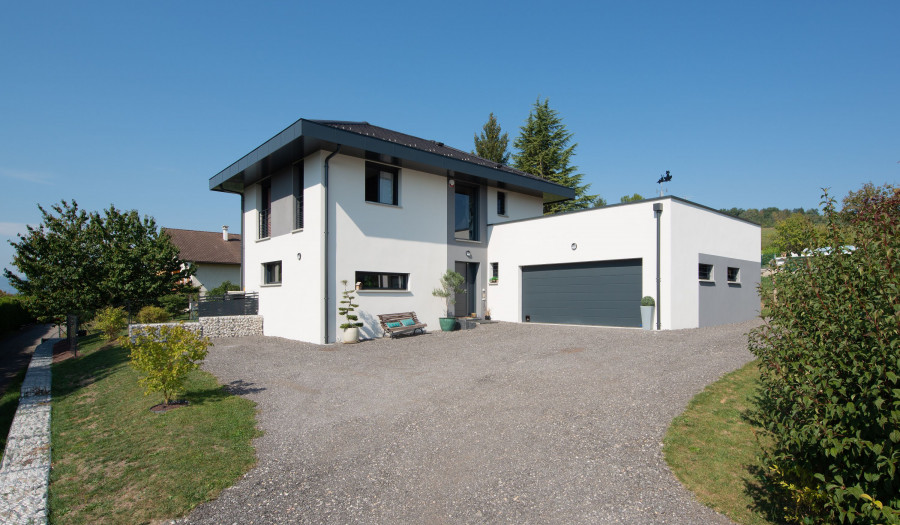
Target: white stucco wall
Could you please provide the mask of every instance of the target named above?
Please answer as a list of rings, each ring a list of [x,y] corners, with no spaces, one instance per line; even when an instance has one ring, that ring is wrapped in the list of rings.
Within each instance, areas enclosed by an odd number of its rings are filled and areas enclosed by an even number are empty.
[[[442,313],[442,302],[430,295],[447,267],[447,178],[409,169],[400,169],[398,206],[365,202],[365,160],[337,154],[330,162],[329,190],[332,203],[332,291],[328,313],[331,317],[332,338],[338,338],[343,319],[336,315],[342,289],[341,280],[347,280],[350,287],[354,285],[356,271],[365,271],[409,274],[407,292],[361,291],[356,302],[360,306],[356,312],[365,326],[360,330],[363,337],[381,335],[376,315],[380,314],[415,311],[420,321],[427,323],[430,329],[438,329],[438,318]]]
[[[319,152],[304,159],[304,230],[291,231],[262,240],[257,240],[259,185],[253,185],[245,191],[244,206],[245,250],[244,281],[246,290],[260,292],[259,312],[264,318],[264,333],[268,336],[277,336],[321,344],[323,337],[323,325],[322,248],[322,158]],[[282,260],[282,285],[263,285],[263,263]],[[272,187],[292,187],[292,172],[287,170],[272,176]],[[293,206],[286,204],[277,207],[273,201],[273,213],[293,213]]]
[[[698,279],[698,254],[705,254],[747,261],[755,261],[755,271],[759,270],[761,228],[756,225],[714,212],[699,206],[679,200],[666,199],[663,217],[667,217],[670,229],[665,237],[669,244],[663,248],[663,255],[672,261],[671,274],[663,281],[671,297],[676,299],[677,308],[670,308],[671,328],[689,328],[699,326],[699,301],[700,287]],[[748,276],[744,285],[749,293],[755,297],[754,288],[759,279],[758,275]],[[716,271],[725,271],[722,267]]]
[[[487,187],[487,224],[494,224],[529,218],[542,216],[543,212],[543,197],[527,195],[505,189],[500,189],[493,187]],[[497,214],[497,195],[498,191],[506,192],[506,214],[502,216]]]
[[[491,310],[492,319],[515,322],[521,322],[521,266],[627,259],[642,259],[642,279],[643,295],[655,296],[655,244],[656,226],[651,202],[596,209],[495,225],[489,231],[488,260],[499,263],[500,278],[497,284],[488,286],[488,306]],[[575,251],[570,247],[574,242],[578,246]],[[667,323],[664,315],[663,326]]]

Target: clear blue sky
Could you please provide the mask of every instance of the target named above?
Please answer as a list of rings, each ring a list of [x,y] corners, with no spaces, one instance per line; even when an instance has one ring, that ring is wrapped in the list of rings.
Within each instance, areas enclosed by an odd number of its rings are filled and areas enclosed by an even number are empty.
[[[537,97],[548,97],[578,144],[574,161],[594,191],[613,203],[626,194],[655,195],[659,174],[671,169],[670,193],[716,208],[816,207],[822,186],[841,196],[867,182],[896,184],[900,178],[900,42],[898,38],[899,2],[480,2],[251,2],[5,2],[0,25],[0,267],[9,267],[13,251],[6,241],[41,219],[37,207],[72,198],[89,211],[113,205],[154,216],[160,226],[213,231],[226,224],[239,231],[239,197],[209,191],[207,179],[299,118],[359,120],[468,149],[491,111],[513,140]]]

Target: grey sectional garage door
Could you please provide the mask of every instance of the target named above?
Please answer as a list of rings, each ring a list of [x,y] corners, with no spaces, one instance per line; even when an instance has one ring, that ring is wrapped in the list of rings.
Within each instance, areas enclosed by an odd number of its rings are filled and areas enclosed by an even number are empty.
[[[640,327],[640,302],[642,287],[642,264],[640,258],[627,260],[599,261],[580,263],[522,267],[522,321],[550,323]]]

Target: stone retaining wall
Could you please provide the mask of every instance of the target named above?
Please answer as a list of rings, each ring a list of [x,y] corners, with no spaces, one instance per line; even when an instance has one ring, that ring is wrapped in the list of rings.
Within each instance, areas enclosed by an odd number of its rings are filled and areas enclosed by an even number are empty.
[[[256,315],[243,315],[239,316],[229,316],[201,317],[199,322],[142,324],[134,324],[129,326],[129,337],[133,336],[134,331],[144,327],[175,326],[180,325],[188,330],[200,333],[202,336],[212,338],[237,337],[253,335],[263,335],[263,317]]]

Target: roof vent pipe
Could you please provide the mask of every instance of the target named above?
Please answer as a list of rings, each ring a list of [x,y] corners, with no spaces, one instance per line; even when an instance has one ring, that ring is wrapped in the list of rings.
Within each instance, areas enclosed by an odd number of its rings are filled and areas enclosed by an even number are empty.
[[[229,241],[228,226],[223,224],[222,229],[222,233],[223,241]]]

